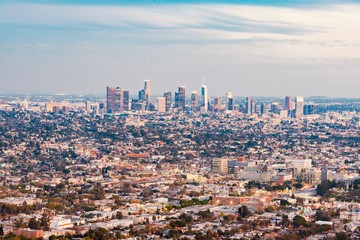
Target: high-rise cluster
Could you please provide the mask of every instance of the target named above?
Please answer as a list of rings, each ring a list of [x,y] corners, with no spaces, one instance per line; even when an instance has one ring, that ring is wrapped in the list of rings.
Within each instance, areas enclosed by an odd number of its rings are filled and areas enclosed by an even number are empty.
[[[113,114],[120,113],[126,111],[138,111],[142,112],[149,111],[156,111],[159,113],[184,112],[198,112],[202,113],[213,112],[229,112],[233,111],[242,112],[247,115],[260,114],[266,116],[269,112],[273,114],[278,114],[282,117],[288,117],[299,118],[305,115],[313,114],[317,112],[317,106],[311,103],[305,104],[304,98],[300,96],[294,98],[290,96],[286,96],[283,104],[278,102],[268,102],[264,101],[257,103],[256,99],[251,97],[246,97],[244,102],[241,100],[236,102],[231,92],[226,92],[225,98],[219,97],[214,98],[210,101],[207,85],[203,82],[201,88],[200,97],[197,90],[192,91],[189,99],[186,97],[186,86],[179,86],[173,97],[172,92],[168,91],[164,92],[163,96],[157,97],[156,101],[153,101],[150,89],[150,80],[145,80],[143,88],[138,93],[138,98],[134,98],[130,100],[130,96],[129,92],[120,87],[107,87],[107,112]]]

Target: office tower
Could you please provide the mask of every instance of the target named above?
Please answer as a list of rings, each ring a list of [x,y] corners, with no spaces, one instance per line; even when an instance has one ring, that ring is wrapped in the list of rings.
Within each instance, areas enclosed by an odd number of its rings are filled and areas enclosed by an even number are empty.
[[[225,105],[225,110],[232,110],[234,109],[230,108],[230,101],[232,101],[232,94],[231,92],[227,92],[226,94]]]
[[[252,113],[252,99],[250,97],[246,97],[246,106],[245,110],[246,114],[251,115]]]
[[[175,92],[175,97],[174,108],[177,109],[179,108],[179,93],[177,92]]]
[[[130,111],[130,98],[129,91],[124,91],[123,94],[123,110],[126,111]]]
[[[234,105],[234,101],[233,98],[229,98],[228,101],[228,109],[226,110],[234,110],[235,109]]]
[[[175,106],[179,111],[183,111],[185,110],[185,106],[186,96],[185,91],[186,87],[184,86],[180,86],[177,93],[175,93]]]
[[[196,112],[198,109],[198,93],[197,91],[193,91],[191,95],[191,111]]]
[[[107,112],[110,113],[116,113],[120,112],[124,110],[124,92],[123,88],[117,87],[116,88],[112,87],[107,87]]]
[[[261,109],[260,110],[261,114],[266,115],[267,113],[267,104],[266,103],[262,103],[261,105]]]
[[[138,99],[141,101],[146,101],[146,95],[144,89],[143,89],[139,91],[138,94]]]
[[[304,106],[304,98],[301,96],[299,96],[295,98],[295,118],[298,118],[303,116]]]
[[[86,101],[85,104],[85,109],[86,113],[89,113],[87,114],[91,113],[92,109],[91,108],[91,102],[90,101]]]
[[[165,98],[166,112],[169,112],[171,108],[172,102],[172,96],[171,92],[165,92],[164,95]]]
[[[99,112],[100,114],[105,113],[105,107],[106,107],[104,102],[100,102],[99,105]]]
[[[216,111],[220,111],[222,108],[222,99],[221,97],[217,97],[216,99],[215,97],[214,108],[213,110]]]
[[[131,110],[136,111],[140,111],[142,108],[142,101],[141,101],[138,99],[132,99],[131,102]]]
[[[150,85],[150,80],[145,80],[144,84],[144,88],[143,91],[144,89],[145,98],[144,100],[151,102],[151,98]]]
[[[91,105],[91,114],[99,115],[97,114],[101,113],[100,110],[99,106],[101,105],[97,102],[92,104]]]
[[[115,108],[115,88],[113,87],[109,87],[108,85],[107,90],[107,100],[106,104],[107,108],[107,113],[113,113]]]
[[[309,115],[318,113],[317,112],[317,105],[316,105],[313,103],[308,103],[310,104],[305,104],[303,110],[304,108],[304,115]]]
[[[251,101],[251,114],[257,113],[256,112],[256,101],[257,100],[253,99]]]
[[[124,111],[124,105],[123,92],[124,92],[123,88],[117,87],[115,89],[115,104],[114,113],[116,113]]]
[[[273,102],[271,105],[271,112],[276,113],[278,113],[280,110],[279,103],[277,102]]]
[[[286,96],[285,99],[285,110],[291,111],[293,109],[292,102],[292,97],[290,96]]]
[[[203,105],[202,105],[204,108],[204,112],[207,112],[208,110],[208,91],[207,87],[203,82],[201,94],[202,94],[202,99]]]
[[[211,166],[211,170],[213,173],[222,174],[228,174],[228,159],[220,158],[214,158],[216,159],[212,159]]]
[[[158,113],[165,113],[166,111],[166,101],[165,97],[158,97],[157,99],[158,103],[157,110]]]

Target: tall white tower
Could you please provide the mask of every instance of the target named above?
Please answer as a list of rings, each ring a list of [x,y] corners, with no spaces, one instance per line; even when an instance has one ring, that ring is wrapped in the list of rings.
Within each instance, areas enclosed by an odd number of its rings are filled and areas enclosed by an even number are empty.
[[[150,80],[145,80],[144,87],[145,96],[145,100],[151,102],[151,98],[150,85]]]
[[[204,84],[206,83],[203,83],[201,92],[202,96],[203,105],[204,109],[204,112],[207,112],[208,110],[208,90],[206,85]]]
[[[305,99],[301,96],[297,96],[295,99],[295,117],[298,118],[303,116],[304,100]]]
[[[226,108],[224,109],[229,110],[229,102],[232,97],[232,93],[230,92],[226,92]]]

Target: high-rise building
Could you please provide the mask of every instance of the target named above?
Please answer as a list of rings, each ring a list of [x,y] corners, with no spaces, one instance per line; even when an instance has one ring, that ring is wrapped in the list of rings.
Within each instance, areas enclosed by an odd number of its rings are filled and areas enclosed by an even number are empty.
[[[213,110],[215,111],[218,111],[222,110],[223,106],[222,108],[222,99],[221,97],[217,97],[216,99],[215,97],[214,108]]]
[[[191,95],[191,111],[196,112],[198,109],[198,93],[197,91],[193,91]]]
[[[303,116],[304,108],[304,98],[301,96],[297,96],[295,99],[295,118],[298,118]]]
[[[119,87],[113,88],[115,87],[107,87],[106,90],[106,98],[107,112],[110,113],[116,113],[120,112],[124,110],[124,89]]]
[[[171,92],[165,92],[164,95],[165,98],[166,112],[169,112],[171,108],[172,104],[172,96]]]
[[[234,100],[232,98],[232,94],[231,92],[227,92],[226,94],[225,105],[225,110],[233,110],[233,106],[232,105],[230,109],[230,101]]]
[[[157,109],[158,113],[165,113],[166,111],[166,101],[165,97],[159,97],[157,98],[158,104]]]
[[[108,86],[107,89],[107,100],[106,105],[107,109],[107,113],[113,113],[115,109],[115,88],[113,87]]]
[[[179,111],[183,111],[185,110],[186,96],[186,91],[185,93],[186,87],[184,86],[180,86],[177,93],[175,93],[175,106]]]
[[[228,109],[226,110],[234,110],[235,106],[234,108],[234,99],[233,98],[229,98],[228,101]]]
[[[261,111],[260,109],[261,114],[266,115],[267,113],[267,104],[266,103],[262,103],[261,106]]]
[[[138,99],[141,101],[146,101],[146,95],[144,89],[143,89],[139,91],[138,94]]]
[[[126,111],[130,111],[130,96],[129,91],[124,91],[123,94],[123,110]]]
[[[251,98],[250,97],[246,97],[246,108],[245,110],[246,114],[251,115],[253,113],[254,109],[253,110],[253,105],[255,105],[255,101]]]
[[[304,115],[309,115],[318,113],[317,112],[317,105],[316,105],[313,103],[307,103],[309,104],[305,104],[303,110],[304,108]]]
[[[145,100],[151,102],[151,97],[150,84],[150,80],[145,80],[144,84],[144,88]]]
[[[256,106],[256,101],[257,100],[253,99],[251,101],[251,114],[257,113],[256,108],[257,104]]]
[[[251,98],[250,97],[246,97],[245,112],[246,114],[251,115]]]
[[[213,173],[222,174],[228,174],[228,159],[220,158],[214,158],[216,159],[212,159],[211,165],[211,169]]]
[[[286,96],[285,99],[285,110],[291,111],[293,109],[292,102],[292,97],[290,96]]]
[[[271,105],[271,112],[275,113],[279,113],[280,109],[279,104],[278,102],[273,102]]]
[[[112,87],[107,87],[107,112],[110,113],[116,113],[120,112],[124,110],[124,92],[123,88],[117,87],[116,88]]]
[[[204,108],[204,112],[207,112],[208,110],[208,91],[207,86],[203,83],[201,92],[203,105],[202,105]]]
[[[90,101],[86,101],[85,104],[85,110],[87,114],[88,114],[92,112],[91,106],[91,102]]]
[[[124,92],[123,88],[117,87],[116,86],[115,93],[115,106],[114,113],[116,113],[124,111]]]
[[[100,114],[105,113],[105,111],[106,107],[104,102],[100,102],[99,105],[99,113],[102,113]]]

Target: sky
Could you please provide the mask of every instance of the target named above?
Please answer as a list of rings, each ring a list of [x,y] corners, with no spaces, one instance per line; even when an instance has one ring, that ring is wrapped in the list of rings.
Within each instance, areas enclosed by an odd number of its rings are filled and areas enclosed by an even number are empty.
[[[117,0],[54,0],[50,1],[42,0],[0,0],[0,92],[21,93],[59,93],[104,94],[106,86],[120,86],[135,94],[142,88],[145,79],[150,79],[152,94],[161,94],[165,91],[176,91],[179,86],[186,86],[188,95],[194,90],[200,91],[203,77],[208,87],[210,96],[224,96],[229,90],[236,96],[305,96],[360,97],[360,1],[286,0],[256,0],[199,1],[183,0]]]

